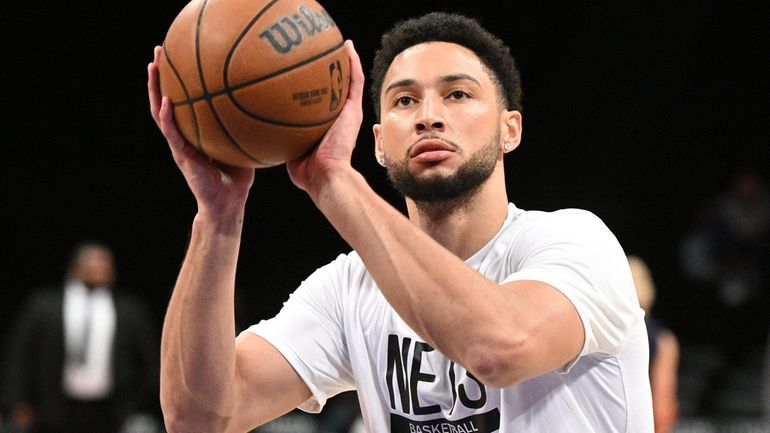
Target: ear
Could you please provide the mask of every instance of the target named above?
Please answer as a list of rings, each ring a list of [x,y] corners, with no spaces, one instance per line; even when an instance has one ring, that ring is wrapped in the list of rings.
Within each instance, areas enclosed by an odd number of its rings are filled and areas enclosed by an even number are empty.
[[[374,124],[372,129],[373,131],[375,146],[375,156],[377,161],[381,166],[385,167],[385,161],[384,150],[382,146],[382,139],[381,124]]]
[[[509,152],[517,148],[521,141],[522,131],[522,116],[520,112],[516,110],[508,111],[507,110],[502,112],[501,119],[501,147],[505,153]],[[506,142],[510,146],[503,147]]]

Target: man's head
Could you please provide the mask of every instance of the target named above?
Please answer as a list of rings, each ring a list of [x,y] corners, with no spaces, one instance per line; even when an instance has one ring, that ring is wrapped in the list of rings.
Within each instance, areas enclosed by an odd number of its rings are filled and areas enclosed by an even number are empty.
[[[396,189],[419,204],[452,203],[461,206],[484,185],[489,177],[498,171],[502,181],[502,155],[519,145],[521,129],[519,76],[508,48],[475,21],[462,16],[443,13],[433,13],[423,17],[399,23],[384,38],[375,59],[372,89],[380,121],[374,128],[377,160],[388,169],[388,175]]]
[[[644,260],[637,256],[629,255],[627,258],[640,305],[645,312],[650,313],[656,297],[656,290],[650,269]]]
[[[501,105],[508,110],[522,111],[521,103],[522,95],[520,75],[509,49],[504,42],[486,30],[475,20],[461,15],[442,12],[434,12],[419,17],[399,22],[395,26],[382,36],[380,49],[376,52],[370,76],[371,81],[370,94],[377,118],[381,115],[380,101],[384,78],[395,57],[408,48],[426,42],[440,41],[454,43],[468,48],[480,59],[498,88]]]
[[[73,250],[70,261],[68,271],[69,278],[77,279],[90,288],[111,286],[115,278],[114,261],[113,255],[110,249],[105,245],[95,242],[84,242],[79,245]]]

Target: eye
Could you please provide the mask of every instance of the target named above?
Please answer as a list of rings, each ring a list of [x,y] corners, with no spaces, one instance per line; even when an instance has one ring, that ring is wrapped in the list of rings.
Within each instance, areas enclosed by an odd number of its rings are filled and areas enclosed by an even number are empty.
[[[453,100],[461,100],[466,99],[471,96],[465,91],[463,90],[454,90],[449,94],[449,98]]]
[[[395,102],[395,105],[402,106],[407,106],[413,103],[414,99],[410,96],[402,95],[397,98]]]

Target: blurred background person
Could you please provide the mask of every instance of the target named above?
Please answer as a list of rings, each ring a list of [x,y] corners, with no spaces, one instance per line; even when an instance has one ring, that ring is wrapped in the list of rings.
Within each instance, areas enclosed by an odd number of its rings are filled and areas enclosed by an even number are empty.
[[[678,339],[672,331],[650,314],[655,301],[656,289],[649,267],[639,256],[628,256],[629,264],[639,300],[641,306],[645,312],[645,321],[647,328],[650,347],[650,378],[652,393],[655,433],[668,433],[673,432],[679,417],[678,378],[679,361],[680,355]]]
[[[739,169],[732,176],[729,188],[701,210],[693,227],[682,242],[680,254],[683,273],[689,283],[697,287],[696,295],[707,300],[705,307],[711,312],[703,326],[716,348],[715,365],[706,380],[706,389],[699,404],[699,412],[705,416],[725,412],[724,391],[730,384],[735,373],[743,371],[755,378],[760,364],[770,325],[770,225],[770,199],[765,180],[756,170]],[[748,406],[743,405],[743,412],[753,412]]]
[[[2,393],[9,423],[13,431],[43,433],[116,433],[130,416],[136,426],[136,414],[149,414],[157,406],[158,372],[158,356],[157,330],[152,327],[148,312],[139,300],[113,289],[116,275],[113,253],[108,246],[95,242],[84,242],[73,250],[63,287],[38,290],[30,296],[25,308],[19,313],[6,350]]]
[[[770,317],[768,310],[770,275],[770,197],[764,180],[756,171],[742,168],[733,175],[729,189],[719,196],[698,214],[696,224],[682,242],[681,260],[684,273],[690,280],[707,285],[715,292],[721,320],[715,329],[726,351],[735,353],[748,346],[754,348],[763,346]]]

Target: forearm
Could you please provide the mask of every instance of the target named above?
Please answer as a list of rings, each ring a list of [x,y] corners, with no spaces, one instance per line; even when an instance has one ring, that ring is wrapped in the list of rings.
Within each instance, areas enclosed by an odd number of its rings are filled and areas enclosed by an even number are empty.
[[[226,420],[233,413],[235,406],[234,284],[243,217],[243,210],[238,210],[226,218],[213,218],[201,212],[197,215],[193,224],[189,248],[173,292],[164,323],[161,344],[161,402],[168,422],[186,419],[206,430],[206,422]]]
[[[477,362],[471,357],[482,352],[474,347],[496,347],[498,338],[509,338],[517,326],[502,326],[496,322],[506,316],[516,321],[518,307],[511,302],[510,296],[502,296],[498,285],[469,267],[459,258],[443,247],[372,191],[361,176],[353,171],[348,171],[329,180],[329,184],[310,194],[313,200],[346,241],[358,252],[387,300],[415,332],[450,358],[470,368]]]

